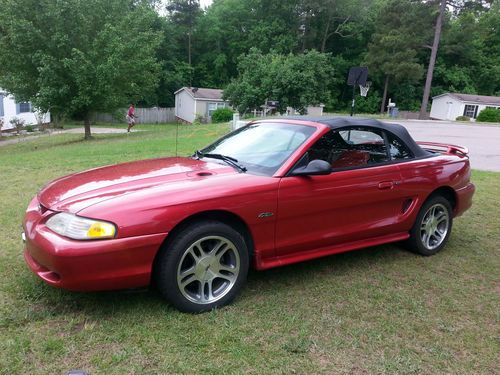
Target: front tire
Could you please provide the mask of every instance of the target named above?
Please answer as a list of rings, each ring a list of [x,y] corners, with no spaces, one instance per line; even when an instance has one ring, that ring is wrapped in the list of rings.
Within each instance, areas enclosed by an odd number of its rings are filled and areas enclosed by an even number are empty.
[[[436,195],[428,199],[423,205],[410,232],[410,237],[407,241],[408,247],[413,251],[422,255],[427,256],[433,255],[440,251],[446,244],[450,235],[452,227],[452,209],[449,201],[444,197]]]
[[[225,223],[214,221],[203,221],[191,225],[185,228],[173,238],[166,247],[162,248],[157,260],[155,278],[159,291],[173,306],[184,312],[197,313],[224,306],[229,303],[238,295],[246,280],[249,264],[248,249],[243,237],[240,233]]]

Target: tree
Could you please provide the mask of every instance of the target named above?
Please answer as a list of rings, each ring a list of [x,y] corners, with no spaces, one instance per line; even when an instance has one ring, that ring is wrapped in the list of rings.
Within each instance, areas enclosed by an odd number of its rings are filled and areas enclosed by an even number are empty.
[[[158,69],[155,53],[159,40],[151,25],[157,16],[146,2],[125,0],[68,0],[64,1],[46,0],[0,0],[0,68],[0,86],[10,92],[19,100],[32,102],[34,106],[43,111],[50,111],[55,115],[65,115],[83,118],[85,126],[85,139],[90,138],[90,114],[95,111],[113,111],[132,101],[136,101],[153,91],[157,83]]]
[[[435,63],[440,40],[441,36],[441,30],[444,16],[446,8],[447,0],[440,0],[439,12],[436,20],[436,24],[434,30],[434,38],[431,50],[431,53],[428,66],[426,78],[421,106],[419,116],[420,119],[425,119],[427,115],[427,109],[428,103],[431,87]]]
[[[169,17],[171,21],[176,27],[177,31],[181,33],[181,39],[187,39],[187,62],[190,67],[192,64],[192,37],[197,18],[202,14],[200,7],[199,0],[169,0],[166,8],[169,13]]]
[[[283,112],[289,105],[303,113],[308,105],[313,105],[323,103],[329,100],[330,92],[329,84],[333,75],[333,70],[329,54],[323,54],[316,51],[310,51],[304,54],[296,55],[290,54],[286,55],[273,52],[264,55],[258,49],[251,49],[249,54],[241,57],[238,66],[239,76],[230,83],[224,91],[224,97],[228,100],[242,112],[260,107],[267,100],[275,100],[279,102],[278,111]]]
[[[425,32],[420,32],[426,28],[417,18],[424,9],[420,8],[420,4],[405,0],[390,0],[381,8],[376,18],[375,31],[369,44],[365,60],[371,73],[382,75],[384,80],[384,86],[380,112],[384,112],[390,82],[416,82],[422,77],[423,68],[418,60],[417,51],[424,41]]]

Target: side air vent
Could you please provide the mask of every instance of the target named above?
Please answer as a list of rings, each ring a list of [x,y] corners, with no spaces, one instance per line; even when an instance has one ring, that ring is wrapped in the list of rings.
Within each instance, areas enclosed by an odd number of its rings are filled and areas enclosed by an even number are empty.
[[[407,212],[411,205],[413,201],[413,199],[409,198],[405,200],[402,205],[402,214],[405,214]]]

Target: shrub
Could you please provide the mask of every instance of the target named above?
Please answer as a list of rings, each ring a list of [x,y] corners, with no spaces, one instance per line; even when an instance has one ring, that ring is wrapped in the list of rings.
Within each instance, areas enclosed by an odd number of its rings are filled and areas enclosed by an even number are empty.
[[[466,121],[466,122],[470,121],[470,117],[466,116],[458,116],[456,119],[456,121]]]
[[[491,108],[486,108],[481,111],[477,117],[476,120],[482,122],[500,122],[500,109],[489,107]]]
[[[196,114],[195,119],[193,123],[193,125],[200,125],[204,123],[206,123],[206,121],[205,117],[199,114]]]
[[[15,117],[11,119],[10,122],[16,129],[18,135],[19,135],[24,126],[25,122],[23,119],[20,119]]]
[[[212,113],[212,121],[213,123],[217,123],[228,122],[232,120],[233,116],[233,112],[231,109],[227,108],[219,108]]]
[[[35,131],[35,129],[33,125],[27,125],[25,128],[26,131],[30,133]]]

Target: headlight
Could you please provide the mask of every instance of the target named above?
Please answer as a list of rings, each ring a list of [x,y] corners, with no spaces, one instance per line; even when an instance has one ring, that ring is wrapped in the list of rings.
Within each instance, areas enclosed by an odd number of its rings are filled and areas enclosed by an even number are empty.
[[[115,236],[116,228],[114,224],[110,223],[81,217],[67,213],[58,213],[53,216],[46,222],[46,226],[60,235],[79,240],[111,238]]]

